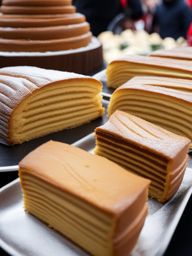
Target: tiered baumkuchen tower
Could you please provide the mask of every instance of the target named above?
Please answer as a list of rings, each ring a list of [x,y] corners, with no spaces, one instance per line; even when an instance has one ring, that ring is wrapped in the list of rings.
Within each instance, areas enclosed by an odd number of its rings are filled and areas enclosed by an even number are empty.
[[[1,54],[4,59],[0,66],[10,65],[34,65],[47,68],[53,68],[76,72],[89,73],[96,71],[102,64],[102,59],[101,46],[96,39],[92,37],[89,24],[87,23],[84,15],[76,13],[76,9],[72,4],[72,0],[3,0],[1,8],[0,23],[0,48]]]

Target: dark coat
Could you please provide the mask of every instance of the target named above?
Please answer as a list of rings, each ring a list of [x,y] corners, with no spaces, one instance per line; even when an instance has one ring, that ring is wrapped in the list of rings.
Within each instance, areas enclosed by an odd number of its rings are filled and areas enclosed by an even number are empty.
[[[169,37],[176,39],[182,36],[186,38],[188,28],[189,28],[190,23],[192,20],[192,12],[190,9],[183,0],[174,0],[170,2],[163,1],[157,8],[155,14],[153,23],[153,27],[157,27],[159,33],[162,38]]]
[[[109,24],[118,14],[123,12],[125,11],[121,5],[120,0],[74,0],[73,3],[77,8],[78,12],[79,12],[85,15],[87,19],[91,26],[91,29],[94,35],[98,35],[101,32],[106,30]],[[143,14],[141,5],[140,0],[128,0],[128,7],[127,15],[134,19],[140,18]]]

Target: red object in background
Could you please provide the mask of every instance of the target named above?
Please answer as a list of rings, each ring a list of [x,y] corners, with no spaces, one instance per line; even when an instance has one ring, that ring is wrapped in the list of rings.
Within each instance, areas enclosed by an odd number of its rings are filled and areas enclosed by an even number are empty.
[[[188,6],[192,8],[192,0],[188,0],[186,1],[188,5]]]
[[[123,8],[126,8],[127,6],[127,0],[121,0],[121,4]]]
[[[187,36],[188,45],[191,46],[192,46],[192,22],[191,24],[188,31]],[[192,7],[192,0],[186,0],[186,2],[191,9]]]
[[[192,46],[192,22],[189,28],[187,36],[188,44],[190,46]]]

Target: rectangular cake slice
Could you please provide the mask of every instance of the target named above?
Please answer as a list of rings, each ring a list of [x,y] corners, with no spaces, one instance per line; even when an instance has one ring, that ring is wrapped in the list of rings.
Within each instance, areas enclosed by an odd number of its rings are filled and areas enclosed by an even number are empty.
[[[187,60],[192,62],[192,47],[177,47],[177,48],[166,50],[161,50],[155,51],[150,54],[150,56],[152,56],[164,58],[168,58],[182,60]]]
[[[97,256],[104,255],[117,255],[121,256],[128,255],[133,248],[136,242],[146,216],[147,210],[147,198],[149,181],[127,172],[121,167],[105,158],[91,154],[78,148],[59,142],[51,141],[42,145],[25,157],[19,164],[19,173],[24,199],[24,206],[27,212],[32,214],[92,254]]]
[[[137,117],[122,111],[117,111],[110,117],[109,121],[100,127],[96,128],[96,144],[95,153],[98,155],[103,156],[119,164],[124,167],[129,171],[151,180],[151,184],[149,190],[149,195],[154,198],[163,203],[170,199],[175,194],[181,183],[187,164],[188,157],[187,154],[190,142],[187,138],[176,135],[170,132]]]
[[[188,137],[192,142],[192,82],[187,80],[182,79],[178,79],[155,77],[135,77],[123,85],[118,88],[112,95],[109,106],[108,110],[109,116],[117,110],[121,110],[137,116],[142,118],[148,121],[161,126],[166,129],[177,134]]]
[[[29,140],[68,128],[76,127],[102,116],[104,111],[102,105],[100,93],[102,89],[102,85],[98,80],[85,76],[73,73],[57,71],[25,66],[26,67],[9,67],[0,69],[0,142],[6,144],[19,144]]]
[[[125,56],[127,57],[117,59],[113,61],[108,65],[107,70],[107,83],[108,87],[116,88],[120,86],[126,82],[130,79],[135,76],[145,76],[143,75],[151,76],[170,77],[175,78],[192,79],[192,62],[190,61],[171,59],[157,57],[145,56]]]

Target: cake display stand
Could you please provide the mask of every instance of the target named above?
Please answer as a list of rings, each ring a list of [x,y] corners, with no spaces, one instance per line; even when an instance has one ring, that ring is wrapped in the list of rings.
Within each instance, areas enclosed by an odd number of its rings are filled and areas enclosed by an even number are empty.
[[[13,66],[24,66],[26,65],[31,66],[35,66],[48,69],[54,69],[64,71],[74,72],[83,74],[87,75],[89,74],[93,74],[102,69],[103,65],[103,61],[102,48],[101,43],[97,39],[93,37],[91,42],[88,46],[76,49],[70,50],[60,51],[38,52],[0,52],[0,67]]]

